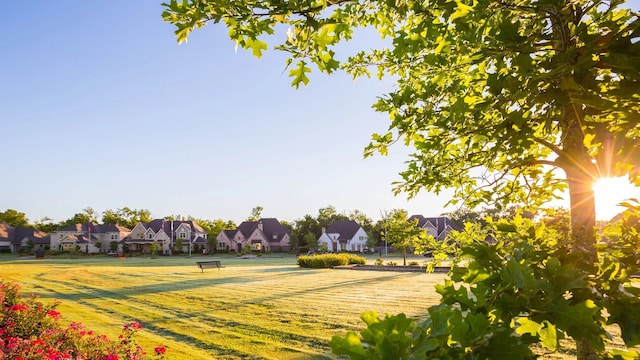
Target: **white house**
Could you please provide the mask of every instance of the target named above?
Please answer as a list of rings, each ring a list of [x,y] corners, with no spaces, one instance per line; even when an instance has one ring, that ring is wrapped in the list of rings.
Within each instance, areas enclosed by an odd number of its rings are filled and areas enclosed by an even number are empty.
[[[318,241],[319,246],[326,244],[327,250],[331,252],[347,251],[362,252],[366,251],[368,236],[365,230],[353,220],[336,220],[326,229],[324,229]]]

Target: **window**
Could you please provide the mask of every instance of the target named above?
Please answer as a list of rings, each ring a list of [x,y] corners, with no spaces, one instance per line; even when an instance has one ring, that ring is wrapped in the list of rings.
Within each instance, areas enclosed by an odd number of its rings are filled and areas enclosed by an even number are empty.
[[[187,237],[186,234],[187,236],[186,232],[180,232],[179,234],[179,238],[181,239],[185,239]]]
[[[151,233],[148,234],[148,239],[153,239],[153,234]]]
[[[118,235],[116,234],[112,234],[111,237],[112,240],[114,240],[118,239]]]

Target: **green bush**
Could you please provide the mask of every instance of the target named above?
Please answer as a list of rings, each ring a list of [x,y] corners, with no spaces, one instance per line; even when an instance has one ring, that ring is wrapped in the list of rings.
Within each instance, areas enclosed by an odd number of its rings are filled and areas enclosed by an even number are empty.
[[[332,268],[336,266],[340,266],[352,264],[365,264],[367,259],[353,254],[344,253],[339,254],[326,254],[306,256],[298,256],[297,263],[300,267],[311,268]]]

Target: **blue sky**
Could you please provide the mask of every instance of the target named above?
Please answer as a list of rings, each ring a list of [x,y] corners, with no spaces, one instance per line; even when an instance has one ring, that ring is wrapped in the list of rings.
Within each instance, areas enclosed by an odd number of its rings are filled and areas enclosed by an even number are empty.
[[[391,183],[398,180],[408,150],[399,145],[391,150],[390,156],[362,159],[363,148],[369,143],[372,132],[384,132],[388,125],[387,116],[370,109],[377,96],[391,89],[390,81],[362,80],[355,82],[343,75],[327,76],[315,73],[309,86],[294,90],[284,68],[285,55],[270,49],[261,60],[235,48],[222,26],[208,26],[192,34],[187,44],[177,45],[171,24],[162,21],[159,0],[61,1],[16,1],[3,4],[4,17],[0,25],[0,36],[3,54],[0,58],[0,150],[4,155],[5,176],[0,178],[0,211],[10,208],[24,212],[32,222],[47,216],[61,222],[88,206],[99,212],[125,207],[150,210],[154,217],[180,214],[209,219],[244,220],[255,206],[263,206],[263,216],[292,221],[332,204],[340,213],[358,209],[374,219],[379,218],[381,211],[402,208],[413,214],[432,216],[442,213],[449,194],[424,194],[408,202],[403,195],[393,197]]]
[[[47,216],[61,222],[88,206],[99,212],[124,207],[149,209],[155,217],[178,214],[210,219],[243,221],[255,206],[263,206],[263,215],[291,221],[330,205],[342,213],[357,209],[376,219],[381,211],[402,208],[431,217],[440,214],[448,197],[425,194],[409,202],[403,196],[393,197],[391,182],[398,181],[407,150],[398,145],[388,157],[363,158],[362,153],[373,132],[383,132],[388,125],[387,115],[374,112],[370,105],[392,85],[388,82],[351,80],[345,76],[314,75],[309,86],[294,90],[284,68],[285,55],[271,50],[260,60],[241,50],[236,52],[223,27],[208,26],[192,35],[187,44],[177,45],[171,25],[161,20],[162,9],[157,0],[11,2],[3,5],[5,16],[0,25],[3,53],[0,59],[0,128],[3,136],[0,145],[7,171],[0,181],[0,211],[10,208],[24,212],[31,221]]]

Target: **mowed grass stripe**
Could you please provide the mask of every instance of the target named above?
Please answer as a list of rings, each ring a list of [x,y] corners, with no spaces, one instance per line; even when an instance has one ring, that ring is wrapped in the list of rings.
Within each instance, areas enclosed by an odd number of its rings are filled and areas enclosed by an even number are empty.
[[[421,317],[429,306],[437,302],[438,298],[432,287],[443,280],[441,275],[406,273],[299,269],[292,258],[262,259],[255,262],[234,260],[224,261],[225,268],[200,271],[192,260],[168,259],[128,259],[122,262],[91,260],[31,262],[0,263],[0,273],[23,284],[26,292],[33,291],[43,296],[64,299],[65,317],[92,325],[91,329],[110,334],[115,331],[104,331],[99,324],[116,324],[115,333],[126,321],[140,321],[145,329],[140,343],[148,349],[160,343],[170,346],[168,359],[322,359],[333,358],[327,342],[334,335],[343,335],[349,330],[359,331],[365,326],[359,318],[363,311],[376,310],[379,314],[405,312],[408,316]]]

